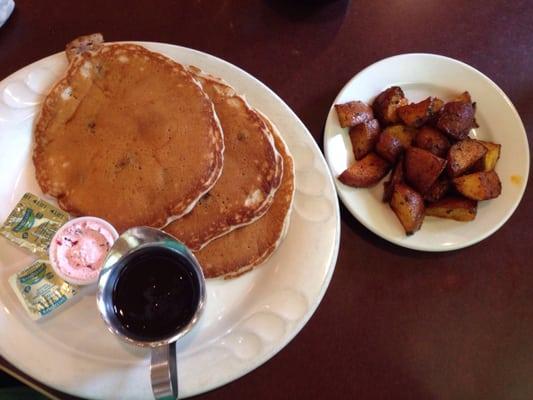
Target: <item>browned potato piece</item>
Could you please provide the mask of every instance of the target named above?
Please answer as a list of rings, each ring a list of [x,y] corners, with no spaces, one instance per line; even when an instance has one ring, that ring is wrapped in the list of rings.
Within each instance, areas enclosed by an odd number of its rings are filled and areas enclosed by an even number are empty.
[[[403,157],[400,158],[393,171],[391,175],[390,180],[384,183],[384,187],[383,202],[390,202],[392,196],[393,190],[395,185],[399,183],[403,183],[404,167]]]
[[[501,145],[495,143],[478,140],[478,142],[482,144],[487,150],[487,151],[480,161],[479,160],[473,170],[480,171],[490,171],[494,169],[500,157],[501,149]]]
[[[369,187],[376,184],[386,175],[389,170],[389,164],[374,153],[370,153],[366,156],[353,164],[341,174],[338,178],[344,184],[355,187]]]
[[[428,126],[423,126],[420,130],[416,136],[414,145],[418,147],[428,151],[434,154],[439,157],[443,158],[446,156],[451,145],[449,141],[444,134],[437,130],[433,128]]]
[[[424,218],[425,212],[424,202],[421,195],[411,188],[403,183],[395,184],[390,205],[400,221],[407,235],[410,235],[420,229]]]
[[[382,157],[391,163],[395,163],[396,160],[403,150],[402,144],[398,138],[394,136],[390,135],[390,133],[383,131],[379,136],[378,142],[376,145],[376,152]]]
[[[424,100],[418,103],[412,103],[401,107],[397,109],[397,113],[399,117],[407,126],[416,127],[420,127],[428,121],[432,114],[432,108],[434,99],[431,97],[429,97]]]
[[[349,133],[356,161],[361,159],[373,150],[379,138],[380,128],[377,119],[371,120],[358,124],[350,129]]]
[[[462,93],[453,100],[454,101],[465,103],[472,103],[472,101],[470,93],[467,91],[466,91]]]
[[[443,100],[435,97],[433,100],[433,103],[431,109],[431,113],[434,114],[440,112],[443,107],[445,103]]]
[[[495,171],[489,171],[487,172],[479,172],[463,176],[453,179],[453,183],[458,192],[471,199],[480,201],[482,200],[486,200],[498,197],[501,193],[501,183],[499,178]]]
[[[424,196],[424,200],[431,202],[435,202],[439,200],[445,196],[448,192],[451,186],[451,182],[447,179],[438,179],[433,185]]]
[[[448,163],[447,167],[449,176],[453,178],[463,174],[468,170],[487,153],[487,148],[477,140],[469,139],[465,139],[454,144],[451,147],[448,154]]]
[[[476,108],[476,103],[472,101],[471,94],[467,91],[465,91],[458,96],[452,101],[455,101],[465,103],[471,103],[475,114]],[[473,123],[472,127],[475,128],[479,127],[474,117]]]
[[[408,104],[408,102],[401,88],[397,86],[393,86],[380,93],[373,102],[372,107],[376,116],[382,125],[386,125],[396,123],[398,123],[400,120],[397,114],[397,110],[398,108]]]
[[[406,152],[405,159],[405,178],[407,182],[412,185],[414,189],[423,194],[427,192],[436,181],[446,166],[446,160],[438,157],[428,151],[414,147],[410,147]]]
[[[411,146],[417,134],[417,130],[413,128],[398,124],[396,125],[390,126],[383,130],[392,136],[393,136],[399,139],[401,143],[403,148],[406,149]]]
[[[428,119],[428,123],[432,125],[436,125],[437,122],[441,112],[445,103],[444,101],[440,99],[435,97],[433,100],[433,103],[430,112],[430,118]]]
[[[432,216],[460,221],[471,221],[475,219],[477,212],[477,201],[476,201],[462,197],[455,197],[450,196],[428,205],[427,205],[425,210],[426,216]]]
[[[475,126],[474,117],[474,109],[471,103],[467,103],[457,101],[446,103],[441,112],[437,122],[437,127],[448,135],[457,140],[465,139],[468,135],[471,128]]]
[[[374,119],[372,108],[366,104],[360,101],[352,101],[347,103],[335,105],[335,107],[339,120],[341,127],[352,127],[360,123]]]
[[[411,146],[417,133],[416,129],[397,124],[390,126],[384,129],[379,138],[376,148],[377,153],[393,164],[401,152]]]

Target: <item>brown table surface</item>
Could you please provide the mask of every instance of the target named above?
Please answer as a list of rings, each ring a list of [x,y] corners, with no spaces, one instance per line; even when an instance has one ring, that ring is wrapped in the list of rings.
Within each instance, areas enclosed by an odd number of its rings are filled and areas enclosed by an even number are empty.
[[[415,252],[392,245],[363,228],[342,206],[341,246],[336,271],[321,306],[302,332],[280,353],[264,365],[239,380],[197,398],[208,399],[360,398],[364,399],[533,399],[533,264],[530,253],[533,240],[533,192],[530,185],[517,211],[499,231],[476,246],[442,254]],[[253,74],[280,95],[303,121],[321,146],[326,112],[339,90],[354,74],[375,61],[398,53],[417,52],[437,53],[459,59],[484,72],[502,88],[516,106],[532,141],[533,115],[533,1],[527,0],[509,2],[496,0],[476,1],[337,1],[320,7],[306,5],[304,1],[123,1],[17,0],[17,9],[0,32],[0,79],[28,64],[63,49],[66,42],[79,35],[99,31],[109,40],[140,40],[165,42],[197,49],[222,58]],[[60,398],[70,397],[45,387],[15,369],[0,356],[0,365]]]

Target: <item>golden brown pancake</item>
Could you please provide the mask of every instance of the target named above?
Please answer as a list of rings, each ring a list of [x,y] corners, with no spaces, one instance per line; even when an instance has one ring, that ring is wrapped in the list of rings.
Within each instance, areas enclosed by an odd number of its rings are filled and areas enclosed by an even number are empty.
[[[91,36],[73,45],[67,46],[70,62],[66,76],[57,83],[46,97],[37,123],[33,158],[38,182],[43,192],[55,197],[63,209],[74,215],[94,215],[108,220],[121,232],[129,227],[143,225],[162,227],[172,218],[188,212],[205,193],[214,185],[222,170],[224,145],[222,131],[211,101],[185,67],[163,56],[136,45],[124,44],[101,45],[97,39]]]
[[[266,214],[255,222],[235,230],[212,241],[199,251],[195,252],[196,257],[201,265],[206,277],[210,278],[223,276],[229,278],[238,276],[250,270],[255,266],[268,259],[281,242],[287,228],[294,191],[294,176],[293,161],[284,142],[279,134],[270,122],[264,119],[274,133],[275,145],[283,159],[283,175],[281,184],[274,196],[274,200]]]
[[[205,74],[196,68],[190,67],[195,77],[213,102],[224,132],[225,153],[223,170],[221,176],[215,185],[198,203],[191,212],[163,228],[193,250],[198,250],[212,240],[238,227],[252,222],[266,212],[273,200],[275,192],[280,185],[283,167],[283,161],[275,147],[271,132],[261,118],[234,89],[217,78]]]

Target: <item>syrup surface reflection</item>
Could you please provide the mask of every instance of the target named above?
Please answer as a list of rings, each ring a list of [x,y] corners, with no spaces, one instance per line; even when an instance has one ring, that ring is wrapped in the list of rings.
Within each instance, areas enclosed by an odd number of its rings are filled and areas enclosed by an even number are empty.
[[[180,330],[190,322],[196,311],[198,303],[199,289],[189,267],[185,265],[186,261],[177,257],[175,252],[161,247],[143,249],[134,252],[124,260],[124,265],[113,287],[113,306],[115,315],[130,336],[140,341],[153,341],[162,339]]]

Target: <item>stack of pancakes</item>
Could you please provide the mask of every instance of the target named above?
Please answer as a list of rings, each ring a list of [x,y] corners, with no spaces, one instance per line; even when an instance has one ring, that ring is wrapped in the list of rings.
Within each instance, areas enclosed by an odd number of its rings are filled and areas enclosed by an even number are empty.
[[[36,127],[33,158],[38,182],[43,192],[55,197],[62,208],[74,215],[92,215],[106,219],[120,231],[142,225],[162,228],[187,245],[196,255],[207,277],[232,277],[242,274],[267,259],[280,243],[287,227],[294,189],[293,162],[288,150],[275,126],[262,114],[250,106],[229,84],[192,66],[185,66],[140,46],[128,44],[104,44],[102,35],[96,34],[79,38],[67,45],[68,70],[46,97]]]

